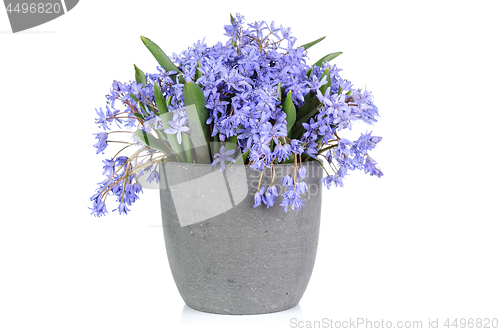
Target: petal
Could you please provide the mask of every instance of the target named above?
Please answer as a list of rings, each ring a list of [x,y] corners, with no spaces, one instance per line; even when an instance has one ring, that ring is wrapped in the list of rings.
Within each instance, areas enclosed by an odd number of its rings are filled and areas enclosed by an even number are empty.
[[[172,128],[169,128],[164,130],[166,132],[164,133],[171,134],[176,134],[176,131],[173,129]]]
[[[211,165],[212,167],[216,165],[220,160],[220,158],[215,158]]]

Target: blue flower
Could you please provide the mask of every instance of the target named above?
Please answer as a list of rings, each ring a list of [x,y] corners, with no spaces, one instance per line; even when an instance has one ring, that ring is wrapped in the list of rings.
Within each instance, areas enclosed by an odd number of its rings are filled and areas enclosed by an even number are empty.
[[[151,172],[149,176],[148,177],[147,181],[151,183],[154,181],[157,183],[159,182],[159,174],[156,170],[152,172]]]
[[[105,130],[110,130],[110,129],[107,123],[108,122],[107,118],[105,114],[102,110],[102,108],[101,107],[98,111],[96,108],[96,112],[98,116],[98,118],[96,118],[96,124],[98,124],[98,126]]]
[[[300,167],[298,170],[299,178],[302,180],[304,180],[306,175],[306,168],[304,167]]]
[[[124,156],[120,156],[116,158],[115,159],[116,166],[120,167],[121,166],[128,160],[128,157]]]
[[[265,187],[261,187],[259,191],[256,192],[254,198],[254,202],[255,204],[253,206],[254,208],[262,204],[263,199],[266,199],[263,196],[265,191]]]
[[[282,184],[284,187],[287,186],[289,187],[294,185],[294,181],[292,177],[289,175],[287,175],[283,178],[282,183]]]
[[[96,137],[94,138],[98,139],[98,142],[94,145],[93,146],[97,149],[96,154],[98,154],[104,150],[108,145],[107,142],[107,138],[108,134],[105,132],[102,132],[94,134]]]
[[[130,212],[130,209],[128,208],[126,203],[125,202],[121,202],[118,207],[118,208],[113,210],[113,212],[117,210],[118,210],[120,215],[123,213],[125,214],[129,214],[127,213]]]
[[[272,207],[275,203],[278,196],[278,193],[277,188],[273,185],[272,185],[268,187],[264,197],[265,204],[267,205],[267,208]]]
[[[220,163],[221,172],[223,172],[225,168],[225,163],[226,161],[235,163],[235,159],[230,156],[235,153],[235,149],[225,151],[225,146],[222,146],[219,151],[219,152],[214,155],[214,159],[211,165],[213,167],[219,163]]]
[[[175,134],[178,142],[180,144],[182,144],[182,132],[188,133],[189,131],[189,127],[183,125],[188,121],[186,120],[188,119],[179,117],[178,121],[169,121],[170,128],[163,130],[168,134]]]
[[[334,184],[335,184],[336,188],[338,186],[343,187],[343,185],[342,178],[336,174],[334,175],[330,175],[326,177],[321,180],[323,183],[327,188],[328,189],[330,189],[331,185]]]
[[[287,192],[282,195],[283,197],[283,201],[279,206],[284,207],[284,211],[287,212],[289,207],[292,210],[296,209],[299,211],[304,204],[302,202],[306,200],[300,198],[300,194],[291,188]]]
[[[304,152],[304,148],[301,145],[301,141],[300,141],[296,139],[292,139],[291,144],[291,149],[292,153],[301,154]]]
[[[114,161],[109,159],[106,159],[102,161],[105,165],[103,167],[104,170],[103,175],[107,174],[107,176],[108,178],[112,176],[115,171],[115,163]]]
[[[97,216],[98,217],[105,215],[107,212],[108,214],[105,203],[102,200],[100,195],[99,194],[95,194],[91,199],[93,202],[93,206],[92,208],[88,208],[92,210],[91,214],[93,214]]]

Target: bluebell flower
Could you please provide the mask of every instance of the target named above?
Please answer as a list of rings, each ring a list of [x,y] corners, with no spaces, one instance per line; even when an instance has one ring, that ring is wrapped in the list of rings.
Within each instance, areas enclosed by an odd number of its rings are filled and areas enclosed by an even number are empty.
[[[115,159],[116,166],[120,167],[121,166],[128,160],[128,157],[124,156],[120,156],[116,158]]]
[[[99,132],[101,133],[97,133],[93,134],[97,137],[94,138],[98,139],[98,142],[96,144],[92,145],[97,149],[96,154],[98,154],[104,150],[108,145],[107,142],[107,138],[108,134],[105,132]]]
[[[131,191],[135,193],[136,194],[143,193],[141,184],[138,182],[136,182],[131,185]]]
[[[270,185],[265,193],[264,199],[266,206],[267,204],[267,208],[272,207],[275,203],[278,196],[278,192],[276,187],[274,185]]]
[[[152,172],[151,172],[149,176],[148,177],[147,181],[151,183],[154,181],[157,183],[159,182],[159,174],[156,170]]]
[[[106,115],[103,111],[101,107],[98,111],[96,108],[96,112],[98,116],[98,118],[96,118],[96,124],[98,124],[98,126],[105,130],[110,130],[110,128],[108,125],[109,120],[108,122]]]
[[[118,208],[113,210],[113,212],[117,210],[121,216],[122,212],[124,214],[129,214],[127,213],[131,211],[130,210],[125,202],[120,202]]]
[[[292,153],[298,154],[302,154],[304,152],[304,148],[301,145],[301,141],[300,141],[296,139],[292,139],[291,144],[291,149]]]
[[[278,159],[279,163],[280,162],[289,158],[292,153],[291,151],[291,147],[289,144],[285,144],[283,145],[279,144],[275,147],[274,152],[275,157]]]
[[[330,189],[331,185],[334,184],[335,184],[336,188],[338,186],[343,187],[343,185],[342,178],[336,174],[334,175],[330,175],[326,177],[321,180],[323,183],[327,188],[328,189]]]
[[[310,141],[306,146],[306,148],[304,151],[304,153],[314,158],[316,158],[317,152],[318,154],[318,150],[317,148],[318,144],[314,141]]]
[[[326,158],[329,164],[333,163],[334,153],[330,148],[329,150],[327,150],[326,154]]]
[[[300,194],[292,188],[282,195],[283,196],[283,200],[279,206],[284,207],[284,211],[287,212],[289,207],[292,210],[296,209],[299,211],[304,204],[301,202],[305,201],[305,199],[301,199]]]
[[[376,167],[377,163],[376,162],[373,158],[369,157],[367,157],[366,161],[363,166],[363,167],[365,174],[370,174],[368,175],[376,176],[380,178],[383,174],[381,170]]]
[[[224,146],[222,146],[219,151],[219,152],[214,155],[214,159],[211,165],[213,167],[219,163],[220,163],[221,172],[223,172],[225,168],[225,163],[226,161],[235,163],[235,159],[230,156],[235,153],[235,149],[230,150],[226,151]]]
[[[283,178],[282,183],[283,187],[287,186],[290,187],[294,185],[294,181],[293,178],[289,175],[287,175]]]
[[[308,191],[308,187],[306,183],[302,181],[296,183],[296,189],[295,189],[298,194],[301,195]]]
[[[92,208],[88,208],[92,210],[91,214],[93,214],[97,216],[98,217],[102,216],[108,213],[106,207],[105,203],[102,200],[100,195],[99,194],[95,194],[91,199],[92,202],[93,200],[93,206]]]
[[[260,190],[255,193],[254,199],[254,203],[255,203],[253,206],[254,208],[262,204],[262,201],[265,200],[264,194],[265,190],[265,187],[261,187]]]
[[[123,201],[130,205],[139,199],[136,192],[136,188],[134,185],[130,184],[126,184],[125,186],[125,190],[123,192],[124,196],[123,197]]]
[[[106,159],[102,161],[105,165],[103,167],[104,170],[103,175],[106,175],[108,178],[112,176],[115,171],[115,161],[108,159]]]
[[[301,167],[297,169],[299,170],[298,171],[299,179],[304,180],[306,176],[306,173],[307,171],[305,167]]]

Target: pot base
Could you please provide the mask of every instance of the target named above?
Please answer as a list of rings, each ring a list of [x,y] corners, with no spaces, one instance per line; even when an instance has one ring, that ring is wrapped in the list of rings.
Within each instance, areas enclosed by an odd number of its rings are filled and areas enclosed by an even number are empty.
[[[260,312],[242,313],[237,312],[232,309],[224,309],[227,311],[223,312],[212,310],[205,308],[195,308],[191,306],[186,303],[187,306],[192,309],[198,311],[206,313],[214,314],[229,315],[252,315],[269,314],[276,313],[288,310],[293,308],[297,306],[299,304],[297,303],[289,307],[287,306],[288,307],[277,308],[273,310],[266,310],[266,309]]]

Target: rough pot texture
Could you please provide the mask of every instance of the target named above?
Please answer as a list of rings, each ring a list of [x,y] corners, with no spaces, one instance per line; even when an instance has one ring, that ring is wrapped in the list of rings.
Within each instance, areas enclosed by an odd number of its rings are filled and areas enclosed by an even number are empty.
[[[243,165],[227,165],[224,173],[220,172],[220,168],[197,164],[161,163],[160,188],[163,229],[170,268],[178,289],[186,304],[193,309],[210,313],[242,315],[270,313],[286,310],[297,305],[304,293],[312,273],[317,249],[320,220],[323,169],[315,162],[302,163],[307,170],[306,182],[310,191],[303,196],[306,200],[301,211],[290,210],[286,213],[280,205],[281,195],[277,200],[277,204],[269,209],[264,204],[253,209],[254,199],[261,173]],[[283,176],[291,173],[293,164],[276,165],[275,184],[280,195],[284,192],[281,186]],[[262,185],[267,186],[272,182],[269,168],[262,179]]]

